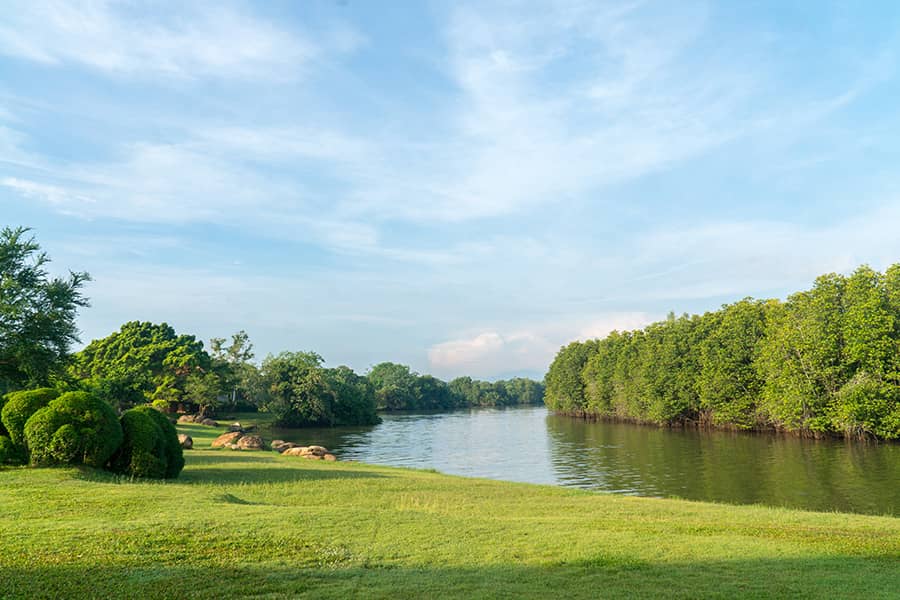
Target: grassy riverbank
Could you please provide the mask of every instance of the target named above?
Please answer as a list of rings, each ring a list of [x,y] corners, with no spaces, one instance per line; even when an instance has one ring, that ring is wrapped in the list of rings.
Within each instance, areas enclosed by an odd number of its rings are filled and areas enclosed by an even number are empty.
[[[459,478],[432,473],[349,463],[323,463],[265,453],[196,450],[187,452],[187,466],[177,482],[124,482],[106,474],[68,469],[13,469],[0,472],[0,597],[298,597],[331,598],[364,597],[553,597],[644,596],[688,597],[783,596],[889,598],[900,589],[900,519],[612,496],[559,488]],[[210,428],[186,426],[199,447],[205,447],[215,434]]]

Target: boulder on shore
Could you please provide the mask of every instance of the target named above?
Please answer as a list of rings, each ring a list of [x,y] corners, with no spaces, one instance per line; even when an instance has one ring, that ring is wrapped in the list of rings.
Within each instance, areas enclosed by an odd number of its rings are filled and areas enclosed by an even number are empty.
[[[184,449],[192,449],[193,445],[193,441],[191,436],[184,434],[179,434],[178,437],[180,445]]]
[[[261,450],[265,448],[264,440],[260,437],[255,435],[243,435],[237,440],[236,444],[240,449],[249,450]]]
[[[243,434],[239,432],[229,432],[223,434],[219,436],[212,442],[211,446],[214,448],[225,447],[236,442]]]
[[[283,440],[275,440],[271,442],[271,448],[279,453],[283,453],[290,449],[301,447],[301,445],[293,442],[287,442]]]
[[[293,445],[289,447],[285,445],[277,448],[283,455],[292,456],[298,456],[314,460],[337,461],[337,457],[322,446],[305,446]],[[272,448],[275,448],[274,443]]]

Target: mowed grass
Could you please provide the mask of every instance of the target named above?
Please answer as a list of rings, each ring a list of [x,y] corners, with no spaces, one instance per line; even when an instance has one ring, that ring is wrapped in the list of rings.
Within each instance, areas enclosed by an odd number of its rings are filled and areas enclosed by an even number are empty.
[[[764,597],[897,598],[900,593],[900,519],[615,496],[560,488],[451,477],[435,473],[350,463],[327,463],[263,452],[187,451],[187,467],[176,482],[132,482],[94,471],[71,469],[8,469],[0,472],[0,597],[318,598],[429,598]],[[202,449],[220,432],[200,426],[184,426]]]

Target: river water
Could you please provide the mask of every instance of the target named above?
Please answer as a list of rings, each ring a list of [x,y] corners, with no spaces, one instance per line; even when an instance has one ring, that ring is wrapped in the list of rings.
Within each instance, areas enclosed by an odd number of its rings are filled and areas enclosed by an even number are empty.
[[[832,440],[808,440],[784,435],[661,429],[646,426],[592,422],[553,415],[544,407],[481,409],[434,414],[385,414],[379,426],[361,428],[274,430],[266,435],[300,443],[324,445],[341,458],[376,464],[435,469],[443,473],[531,483],[551,484],[641,496],[670,497],[741,504],[760,504],[826,511],[843,511],[900,516],[900,444],[847,442]]]

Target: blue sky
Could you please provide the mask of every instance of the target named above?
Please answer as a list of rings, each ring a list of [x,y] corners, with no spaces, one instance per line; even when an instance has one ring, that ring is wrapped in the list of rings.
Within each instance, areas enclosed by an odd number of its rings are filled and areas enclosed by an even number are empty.
[[[780,297],[808,286],[817,274],[900,262],[900,87],[897,76],[900,41],[900,5],[888,2],[584,2],[520,3],[315,1],[127,3],[8,1],[0,21],[0,225],[31,225],[58,269],[88,270],[92,305],[79,316],[84,340],[107,335],[128,320],[164,321],[204,339],[246,329],[261,355],[282,350],[316,350],[332,365],[347,364],[361,372],[384,359],[446,378],[466,374],[487,378],[524,374],[541,376],[561,343],[646,324],[669,312],[702,312],[745,296]]]

